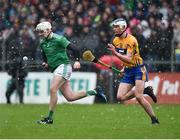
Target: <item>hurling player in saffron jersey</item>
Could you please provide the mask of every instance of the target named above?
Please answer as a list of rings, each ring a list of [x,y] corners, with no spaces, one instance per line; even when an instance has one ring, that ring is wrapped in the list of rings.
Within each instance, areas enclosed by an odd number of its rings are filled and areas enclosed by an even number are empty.
[[[38,121],[39,124],[52,124],[53,122],[53,115],[55,108],[57,104],[57,99],[58,101],[57,94],[58,90],[60,90],[63,95],[67,100],[68,101],[72,101],[80,99],[87,96],[95,95],[102,98],[105,102],[107,100],[105,96],[100,88],[96,88],[95,90],[73,92],[71,88],[70,81],[72,72],[72,68],[69,57],[68,56],[66,51],[71,50],[73,53],[75,60],[73,67],[75,69],[77,69],[81,67],[79,60],[79,53],[75,46],[72,45],[64,36],[56,34],[52,32],[52,26],[50,22],[45,21],[40,23],[36,26],[36,30],[38,34],[42,39],[40,43],[40,46],[44,55],[43,54],[44,61],[43,66],[45,67],[49,67],[53,73],[53,78],[51,82],[50,89],[50,99],[48,116],[47,117],[43,119]]]
[[[120,83],[118,90],[117,97],[118,101],[122,102],[130,99],[135,97],[140,105],[142,106],[149,116],[151,118],[152,124],[159,124],[159,122],[155,114],[151,105],[143,96],[144,89],[145,85],[145,83],[148,79],[148,74],[145,66],[139,52],[138,43],[135,37],[131,35],[126,32],[127,27],[127,23],[125,19],[121,18],[114,20],[112,23],[113,30],[115,35],[113,39],[111,44],[108,44],[108,49],[116,56],[121,60],[124,66],[124,74]],[[131,89],[135,86],[135,90]]]

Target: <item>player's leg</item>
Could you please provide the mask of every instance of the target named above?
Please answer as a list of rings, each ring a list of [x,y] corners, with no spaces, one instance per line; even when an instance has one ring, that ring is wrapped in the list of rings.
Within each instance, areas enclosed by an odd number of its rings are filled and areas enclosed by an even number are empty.
[[[153,87],[151,86],[147,86],[144,90],[143,94],[145,94],[149,96],[153,101],[155,103],[157,103],[157,98],[153,91]],[[131,99],[135,97],[134,92],[135,94],[134,87],[132,90],[128,92],[126,96],[129,96],[128,100],[129,99]]]
[[[154,103],[157,103],[157,98],[153,91],[153,90],[152,86],[147,86],[144,90],[143,94],[147,94],[150,98],[151,96],[151,100],[152,99]],[[135,97],[135,93],[134,95],[135,92],[134,87],[133,89],[129,91],[126,95],[127,99],[126,97],[126,100],[129,100]]]
[[[57,92],[59,89],[63,92],[62,93],[67,100],[71,101],[82,98],[88,95],[94,95],[98,93],[94,90],[86,91],[88,92],[83,91],[78,94],[80,95],[74,95],[77,93],[73,94],[72,92],[69,80],[70,80],[72,72],[72,69],[70,64],[61,64],[54,72],[54,76],[51,83],[50,92],[50,97],[49,110],[48,117],[43,119],[43,120],[38,121],[38,123],[43,124],[52,124],[53,122],[52,118],[54,111],[55,107],[57,103],[58,98],[57,97]]]
[[[121,83],[125,83],[133,85],[135,84],[134,77],[132,74],[134,70],[135,72],[136,70],[135,74],[136,72],[138,76],[136,77],[142,77],[143,73],[142,72],[141,67],[137,67],[139,68],[128,70],[127,72],[125,69],[124,73],[125,71],[123,78],[121,79]],[[126,92],[121,91],[121,90],[117,92],[124,92],[119,94],[118,95],[118,100],[122,102],[126,100],[127,100],[131,99],[135,97],[135,91],[133,87],[132,90],[130,90],[126,93],[127,90],[123,87],[124,88],[120,88]],[[154,94],[153,90],[151,86],[147,86],[144,91],[144,94],[146,94],[150,96],[155,103],[157,102],[157,99],[155,95]],[[142,67],[142,68],[145,72],[146,75],[145,75],[147,79],[145,80],[148,80],[148,73],[146,71],[145,67]],[[146,83],[147,85],[147,82]]]
[[[57,93],[61,86],[65,83],[67,79],[71,77],[72,69],[70,64],[66,65],[67,64],[63,64],[59,66],[54,70],[53,74],[53,78],[51,82],[50,89],[50,98],[49,109],[48,118],[52,120],[52,118],[55,108],[57,104],[58,96],[57,98]]]
[[[89,95],[94,95],[98,94],[96,90],[90,90],[86,92],[86,91],[73,92],[71,88],[71,86],[69,80],[71,79],[72,69],[71,65],[69,64],[61,64],[54,72],[54,78],[53,78],[50,90],[50,96],[51,94],[50,101],[50,106],[49,110],[54,110],[55,106],[57,103],[57,91],[60,89],[65,98],[69,101],[73,101],[79,99],[80,99]]]
[[[134,97],[134,92],[131,91],[131,90],[133,87],[134,86],[128,83],[120,83],[118,90],[117,96],[117,100],[121,102],[122,103],[125,101],[130,99]]]
[[[56,75],[55,74],[51,82],[50,91],[50,97],[49,110],[50,110],[54,111],[57,103],[58,97],[57,98],[57,93],[59,89],[66,81],[63,77]]]
[[[100,96],[101,99],[102,97],[105,101],[107,100],[103,92],[104,91],[101,91],[100,87],[97,88],[93,90],[85,91],[86,90],[78,91],[72,91],[71,84],[70,86],[70,82],[68,79],[60,88],[61,91],[64,97],[69,101],[73,101],[89,96],[93,95]]]
[[[151,86],[147,86],[144,90],[143,94],[148,94],[146,95],[150,96],[154,103],[157,103],[157,98],[155,94],[154,95],[153,87]]]
[[[51,82],[50,91],[50,98],[49,109],[48,118],[52,119],[53,114],[56,106],[57,104],[58,96],[57,98],[57,93],[59,89],[66,81],[64,78],[58,75],[54,75],[54,76]]]
[[[118,101],[123,102],[130,99],[135,97],[134,95],[134,91],[133,93],[132,89],[134,85],[134,79],[131,73],[125,69],[123,79],[122,77],[121,82],[118,89],[117,98]]]
[[[42,124],[52,124],[53,122],[53,116],[55,108],[57,104],[58,97],[57,96],[57,92],[61,86],[65,83],[66,80],[61,76],[54,74],[53,78],[51,82],[50,89],[50,96],[49,109],[48,116],[45,118],[41,120],[37,121],[37,123]]]
[[[61,91],[63,95],[67,100],[68,101],[73,101],[79,99],[80,99],[87,96],[86,91],[82,90],[84,91],[73,92],[71,88],[70,81],[67,80],[60,88]],[[95,94],[95,93],[93,90],[91,94]]]
[[[159,123],[154,112],[152,107],[150,103],[145,99],[143,95],[144,87],[145,82],[141,80],[136,80],[135,85],[135,94],[136,98],[139,103],[144,109],[150,117],[152,121],[152,123]]]
[[[138,77],[143,77],[143,75],[146,80],[143,81],[145,81],[145,85],[146,89],[145,87],[143,94],[146,94],[151,97],[151,98],[156,104],[157,100],[156,95],[154,94],[152,86],[149,85],[148,78],[148,71],[147,71],[145,66],[144,66],[140,68],[139,74],[135,75]]]

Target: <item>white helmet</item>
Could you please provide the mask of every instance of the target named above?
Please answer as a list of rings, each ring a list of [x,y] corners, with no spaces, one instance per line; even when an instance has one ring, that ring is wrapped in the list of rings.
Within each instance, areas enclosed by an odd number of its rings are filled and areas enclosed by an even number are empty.
[[[127,28],[127,24],[126,20],[122,18],[119,18],[115,20],[110,24],[113,26],[120,25],[118,26],[122,29],[126,29]]]
[[[52,27],[50,22],[46,21],[45,21],[43,22],[42,22],[37,25],[35,30],[38,31],[43,31],[47,29],[51,29]]]

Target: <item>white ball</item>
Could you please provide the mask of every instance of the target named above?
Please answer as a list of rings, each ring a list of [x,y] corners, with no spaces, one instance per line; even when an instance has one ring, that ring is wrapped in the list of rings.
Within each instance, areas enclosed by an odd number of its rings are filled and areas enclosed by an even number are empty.
[[[23,58],[24,61],[27,61],[28,59],[27,55],[26,57],[25,55]]]

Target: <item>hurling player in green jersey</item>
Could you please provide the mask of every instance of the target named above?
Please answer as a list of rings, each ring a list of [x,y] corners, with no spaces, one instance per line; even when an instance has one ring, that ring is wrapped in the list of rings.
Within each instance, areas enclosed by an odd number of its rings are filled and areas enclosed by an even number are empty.
[[[56,34],[52,32],[52,27],[50,22],[45,21],[40,23],[36,26],[36,30],[38,34],[42,39],[43,40],[39,43],[43,53],[43,57],[44,61],[42,65],[46,68],[47,67],[49,67],[53,73],[53,78],[51,82],[50,89],[50,95],[49,112],[47,117],[43,119],[38,121],[39,124],[52,124],[53,122],[53,115],[55,108],[57,104],[57,99],[58,101],[57,94],[58,90],[60,90],[65,98],[69,101],[74,101],[82,98],[88,96],[95,95],[101,98],[106,102],[107,100],[101,88],[99,87],[93,90],[73,92],[71,88],[70,81],[71,76],[72,72],[72,67],[70,63],[70,60],[68,56],[67,51],[70,50],[72,51],[75,59],[73,66],[74,69],[79,69],[81,66],[79,60],[79,52],[76,48],[76,47],[71,44],[64,36]]]

